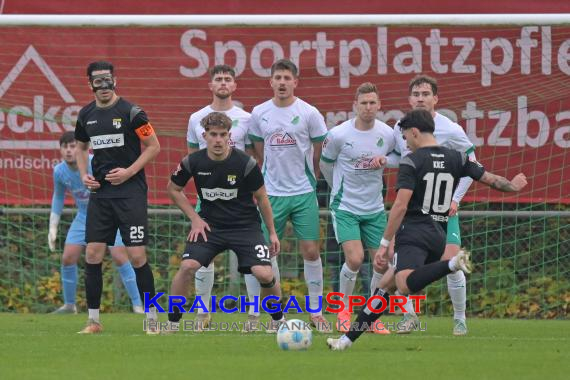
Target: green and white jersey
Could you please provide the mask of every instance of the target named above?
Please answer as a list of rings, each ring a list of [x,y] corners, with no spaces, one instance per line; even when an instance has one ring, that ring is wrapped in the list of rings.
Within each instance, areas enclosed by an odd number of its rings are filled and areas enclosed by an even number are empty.
[[[268,194],[274,196],[288,196],[304,194],[316,190],[316,181],[313,163],[313,143],[323,141],[327,133],[326,125],[323,117],[316,108],[302,100],[297,98],[292,105],[285,107],[279,107],[274,104],[273,100],[269,100],[255,107],[252,112],[249,127],[249,133],[251,141],[262,141],[264,145],[264,158],[262,171],[264,175],[266,189]]]
[[[231,135],[229,143],[232,146],[244,151],[246,147],[251,149],[252,145],[247,134],[248,122],[251,116],[249,113],[234,105],[230,110],[220,112],[222,112],[232,119],[232,127],[230,131]],[[190,115],[187,133],[187,142],[189,147],[194,148],[202,149],[206,148],[206,142],[203,137],[204,128],[200,124],[201,120],[210,113],[215,112],[216,111],[209,105]]]
[[[474,151],[475,147],[469,139],[462,127],[448,118],[436,112],[434,119],[435,127],[434,137],[439,145],[451,149],[468,154]],[[394,133],[397,143],[396,150],[403,157],[411,153],[407,146],[406,142],[403,138],[398,122],[394,128]]]
[[[333,170],[333,179],[330,208],[334,210],[343,210],[359,215],[366,215],[380,212],[384,210],[382,191],[383,186],[382,179],[383,169],[371,169],[370,164],[372,159],[376,156],[386,156],[394,149],[396,144],[392,128],[377,119],[373,128],[367,131],[358,130],[355,126],[355,119],[351,119],[330,130],[325,141],[321,160],[330,163],[334,163]]]

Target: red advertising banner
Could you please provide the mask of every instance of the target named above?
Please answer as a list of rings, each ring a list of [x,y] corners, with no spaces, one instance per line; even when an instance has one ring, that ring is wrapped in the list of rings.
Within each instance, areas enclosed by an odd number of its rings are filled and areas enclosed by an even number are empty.
[[[190,114],[210,103],[207,68],[220,62],[237,67],[238,89],[234,96],[247,110],[273,96],[269,86],[269,68],[276,58],[289,57],[300,66],[300,81],[296,94],[318,108],[331,128],[352,116],[352,103],[356,87],[364,81],[376,82],[381,91],[382,109],[377,117],[391,125],[409,109],[407,98],[409,80],[421,72],[439,79],[439,111],[460,122],[475,146],[477,157],[489,170],[508,177],[522,171],[529,177],[529,188],[515,199],[475,185],[468,193],[466,200],[570,203],[570,179],[565,168],[570,157],[570,99],[567,95],[570,81],[570,27],[528,25],[523,27],[378,27],[244,28],[156,28],[8,27],[0,28],[2,47],[0,63],[0,170],[3,179],[0,186],[0,204],[45,204],[50,202],[52,189],[51,168],[58,160],[57,140],[63,131],[72,130],[79,109],[94,98],[87,84],[86,65],[93,60],[105,59],[115,63],[119,94],[144,108],[158,133],[162,148],[160,155],[147,170],[151,202],[157,204],[170,203],[164,190],[170,173],[185,153],[187,120]]]
[[[206,2],[189,0],[163,0],[159,1],[143,0],[101,0],[87,4],[82,1],[54,0],[0,0],[0,13],[11,14],[146,14],[194,15],[213,14],[467,14],[508,13],[559,13],[570,12],[570,3],[558,0],[504,0],[500,1],[490,0],[480,0],[476,2],[449,0],[408,0],[404,2],[386,1],[367,1],[339,0],[332,1],[318,0],[289,0],[285,2],[278,0],[211,0]]]

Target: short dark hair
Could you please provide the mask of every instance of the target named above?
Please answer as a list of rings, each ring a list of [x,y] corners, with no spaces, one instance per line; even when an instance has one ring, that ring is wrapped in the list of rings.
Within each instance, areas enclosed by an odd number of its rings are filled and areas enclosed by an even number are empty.
[[[412,92],[413,87],[415,87],[425,83],[429,84],[431,87],[433,95],[437,95],[438,91],[438,87],[437,80],[434,78],[427,75],[418,75],[411,80],[409,84],[409,94],[413,93]]]
[[[61,136],[59,140],[59,143],[60,147],[65,144],[67,144],[72,143],[76,141],[74,132],[72,131],[65,131]]]
[[[213,79],[216,74],[228,73],[229,74],[235,79],[236,75],[235,73],[235,69],[228,65],[224,64],[222,65],[216,65],[211,68],[210,67],[209,74],[211,79]]]
[[[298,76],[298,69],[296,65],[291,61],[287,59],[280,59],[273,63],[271,67],[271,76],[273,76],[274,72],[280,70],[287,70],[291,72],[295,78]]]
[[[105,61],[96,61],[90,63],[87,68],[87,76],[90,77],[92,76],[92,72],[95,71],[105,70],[109,70],[112,75],[114,71],[114,67],[112,63]]]
[[[402,131],[413,128],[417,128],[420,132],[425,133],[433,133],[435,129],[435,124],[431,113],[425,110],[421,109],[417,109],[409,112],[400,120],[399,125]]]
[[[212,112],[202,119],[200,123],[206,132],[212,127],[221,127],[229,131],[232,126],[232,120],[225,114],[221,112]]]
[[[364,83],[363,83],[357,88],[355,96],[355,99],[358,99],[359,96],[363,94],[374,93],[379,96],[379,93],[376,85],[370,82],[366,82]]]

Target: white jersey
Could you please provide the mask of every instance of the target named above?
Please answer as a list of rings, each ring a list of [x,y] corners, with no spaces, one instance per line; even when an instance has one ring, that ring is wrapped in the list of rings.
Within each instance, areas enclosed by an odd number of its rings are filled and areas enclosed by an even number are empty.
[[[230,145],[244,151],[246,147],[251,149],[252,145],[247,134],[247,129],[248,121],[251,116],[250,114],[237,106],[233,106],[230,110],[224,111],[220,111],[232,119],[232,127],[230,131],[231,134],[229,142]],[[189,147],[201,149],[206,148],[206,142],[203,136],[204,129],[200,123],[203,118],[209,114],[216,111],[209,105],[190,115],[187,133],[187,142]]]
[[[330,202],[331,210],[343,210],[359,215],[367,215],[379,212],[384,210],[382,191],[383,186],[382,179],[383,169],[371,169],[370,165],[372,158],[376,156],[386,156],[394,149],[396,144],[392,128],[377,119],[373,128],[366,131],[355,129],[355,119],[351,119],[330,130],[325,141],[321,160],[330,163],[334,163],[333,172],[333,181]]]
[[[316,181],[313,163],[313,143],[323,141],[327,133],[326,125],[323,117],[316,108],[302,100],[297,98],[292,105],[285,107],[279,107],[274,104],[273,100],[269,100],[255,107],[252,112],[249,130],[251,141],[264,141],[264,152],[263,171],[267,193],[273,196],[289,196],[303,194],[316,190]]]
[[[435,126],[434,137],[439,145],[451,149],[468,154],[474,151],[475,147],[469,139],[461,126],[448,118],[436,112],[434,119]],[[394,128],[394,134],[397,142],[396,151],[403,157],[410,153],[405,140],[403,138],[398,122]]]

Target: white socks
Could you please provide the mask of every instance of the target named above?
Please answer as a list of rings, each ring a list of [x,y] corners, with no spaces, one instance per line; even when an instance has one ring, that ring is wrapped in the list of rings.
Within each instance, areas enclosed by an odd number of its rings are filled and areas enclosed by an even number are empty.
[[[375,292],[375,291],[379,286],[380,281],[383,276],[383,274],[373,270],[373,275],[371,279],[370,286],[370,296],[373,296]]]
[[[448,291],[453,305],[454,311],[454,319],[459,319],[464,321],[466,318],[465,312],[466,310],[466,279],[464,274],[462,271],[458,271],[447,275],[447,279]]]
[[[96,322],[99,322],[100,320],[100,310],[98,309],[88,309],[88,318]]]
[[[255,302],[255,296],[259,297],[258,298],[258,310],[259,311],[255,312],[254,306],[249,306],[249,315],[258,316],[260,315],[259,309],[260,297],[260,291],[261,287],[259,282],[253,274],[245,274],[244,276],[249,302]]]
[[[196,296],[200,296],[205,306],[210,310],[210,302],[211,294],[214,282],[214,264],[212,261],[208,267],[202,267],[196,272],[195,277],[195,284]],[[204,314],[205,312],[200,308],[196,310],[198,314]]]
[[[403,314],[408,315],[415,316],[416,314],[414,310],[414,305],[412,299],[408,297],[406,297],[406,301],[407,300],[404,306],[404,309],[407,311]],[[395,294],[397,295],[401,295],[401,293],[400,292],[396,290]]]
[[[304,260],[304,275],[307,286],[310,299],[310,307],[313,311],[319,308],[319,297],[322,297],[323,293],[323,271],[321,258],[320,257],[315,261],[310,261]],[[322,314],[322,310],[321,312],[311,314]]]
[[[344,294],[343,301],[346,308],[348,304],[348,297],[353,294],[358,273],[353,271],[348,267],[346,263],[344,263],[340,272],[339,281],[339,292]]]

